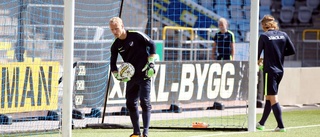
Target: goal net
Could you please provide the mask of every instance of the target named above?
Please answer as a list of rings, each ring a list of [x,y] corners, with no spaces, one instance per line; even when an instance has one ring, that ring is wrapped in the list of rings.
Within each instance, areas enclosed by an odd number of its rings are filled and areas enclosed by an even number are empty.
[[[120,16],[124,20],[125,29],[141,31],[150,36],[156,44],[156,49],[159,59],[156,63],[156,75],[152,80],[151,101],[152,105],[151,128],[192,128],[192,122],[204,122],[209,124],[209,128],[232,129],[246,130],[248,118],[248,91],[249,45],[248,41],[249,23],[249,16],[247,8],[251,4],[246,0],[178,0],[174,1],[150,0],[96,0],[92,1],[84,0],[75,0],[74,47],[74,76],[72,96],[73,103],[72,124],[73,128],[85,128],[106,127],[110,128],[125,127],[132,128],[125,104],[125,83],[120,82],[110,76],[109,69],[110,47],[114,39],[109,29],[108,22],[111,17]],[[53,132],[61,132],[61,127],[63,87],[63,45],[64,36],[63,31],[64,1],[60,0],[0,0],[0,36],[1,85],[0,100],[0,135],[25,135],[42,134]],[[216,60],[211,57],[217,53],[212,52],[212,48],[214,36],[220,36],[218,22],[221,17],[228,20],[228,29],[234,34],[234,39],[224,42],[229,43],[235,42],[235,53],[232,60]],[[227,51],[228,46],[221,49]],[[119,57],[118,62],[123,61]]]

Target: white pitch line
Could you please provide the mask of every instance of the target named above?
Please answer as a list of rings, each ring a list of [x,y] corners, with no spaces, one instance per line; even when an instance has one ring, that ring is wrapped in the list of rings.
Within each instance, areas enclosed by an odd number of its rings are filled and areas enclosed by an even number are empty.
[[[209,134],[205,135],[193,136],[188,136],[191,137],[208,137],[217,136],[226,135],[241,134],[252,133],[250,132],[247,131],[243,132],[232,132],[230,133],[222,132],[218,134]],[[302,126],[290,127],[286,127],[286,129],[292,129],[307,128],[316,127],[320,127],[320,124],[316,125],[314,125]],[[268,130],[263,130],[266,131],[272,131],[275,129],[266,129]],[[262,131],[257,131],[260,132]]]

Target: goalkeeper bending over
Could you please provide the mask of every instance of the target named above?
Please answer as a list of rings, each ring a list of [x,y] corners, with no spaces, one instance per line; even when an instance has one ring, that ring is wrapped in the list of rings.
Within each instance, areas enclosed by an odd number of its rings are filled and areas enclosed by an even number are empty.
[[[269,15],[265,15],[261,22],[262,29],[264,30],[264,33],[260,35],[258,45],[258,60],[259,58],[258,64],[261,65],[263,64],[264,82],[264,86],[266,98],[266,102],[262,116],[259,122],[257,123],[256,128],[259,130],[263,130],[266,121],[272,109],[274,115],[277,122],[277,128],[273,131],[281,132],[285,132],[286,130],[283,123],[282,118],[282,111],[279,103],[277,97],[278,91],[278,87],[283,76],[284,72],[283,64],[285,56],[287,56],[295,54],[295,49],[293,44],[288,36],[285,32],[279,31],[278,25],[273,16]],[[260,59],[262,51],[264,51],[264,60]]]
[[[155,73],[154,66],[155,54],[155,45],[153,41],[145,34],[140,32],[134,31],[128,31],[124,29],[124,25],[122,20],[118,17],[112,17],[109,22],[109,26],[111,31],[116,38],[113,43],[111,47],[111,58],[110,62],[111,66],[111,70],[116,79],[123,82],[127,82],[126,93],[126,105],[129,111],[131,121],[133,128],[133,134],[129,137],[140,137],[141,134],[140,129],[139,120],[138,99],[140,99],[140,105],[142,109],[143,130],[142,137],[147,137],[149,128],[151,111],[150,95],[151,83],[150,79]],[[130,78],[120,78],[117,72],[117,68],[116,64],[118,55],[119,52],[124,62],[129,62],[134,66],[135,70],[134,75]]]

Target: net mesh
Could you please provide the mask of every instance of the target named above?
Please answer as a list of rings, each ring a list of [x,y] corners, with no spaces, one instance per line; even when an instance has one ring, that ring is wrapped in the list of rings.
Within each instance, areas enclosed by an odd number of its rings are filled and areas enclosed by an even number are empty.
[[[246,41],[246,34],[249,30],[248,16],[245,8],[251,5],[245,1],[193,0],[161,1],[140,0],[124,1],[121,9],[121,1],[107,0],[76,0],[75,5],[74,70],[73,113],[73,126],[78,127],[85,127],[89,124],[101,124],[107,87],[109,91],[105,115],[104,124],[116,124],[127,126],[131,125],[125,105],[125,84],[116,80],[109,76],[109,70],[110,46],[114,38],[109,29],[108,20],[112,17],[121,15],[127,30],[136,30],[146,33],[155,41],[160,60],[156,64],[157,73],[154,79],[151,94],[152,110],[151,127],[182,127],[191,128],[193,122],[200,121],[208,123],[210,127],[233,128],[246,128],[247,112],[246,106],[247,98],[248,43]],[[0,125],[0,131],[1,135],[12,134],[43,134],[49,132],[60,132],[62,98],[63,94],[62,90],[63,40],[63,17],[64,5],[63,0],[1,0],[0,24],[1,34],[0,59],[2,63],[1,83],[1,107],[0,117],[3,122]],[[212,50],[213,38],[219,30],[217,20],[222,17],[226,18],[229,23],[229,29],[235,34],[236,50],[234,61],[222,61],[212,60]],[[13,102],[20,104],[16,107]],[[110,77],[110,86],[107,85]],[[19,83],[19,87],[13,87]]]

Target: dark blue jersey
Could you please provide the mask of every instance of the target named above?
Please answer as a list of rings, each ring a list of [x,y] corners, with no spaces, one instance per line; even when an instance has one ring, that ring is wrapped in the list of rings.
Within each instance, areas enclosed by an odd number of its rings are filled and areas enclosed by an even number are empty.
[[[276,30],[270,30],[260,35],[258,45],[258,60],[260,57],[263,50],[264,52],[264,57],[263,64],[264,72],[269,73],[279,73],[283,72],[284,55],[285,56],[287,56],[295,54],[295,49],[293,44],[290,39],[285,32],[280,31]]]
[[[121,56],[124,62],[128,62],[132,64],[133,65],[135,69],[135,73],[133,77],[130,79],[141,78],[145,77],[145,73],[142,70],[148,61],[148,58],[150,54],[156,54],[154,42],[146,35],[144,33],[136,31],[126,31],[127,35],[126,39],[122,40],[118,38],[115,39],[111,47],[111,60],[110,58],[111,71],[117,71],[117,67],[116,65],[118,54],[118,52]]]
[[[219,31],[218,34],[217,32],[213,39],[216,44],[216,48],[218,52],[219,55],[226,56],[230,56],[231,54],[231,43],[234,43],[235,41],[234,33],[229,30],[227,32],[223,33]]]

